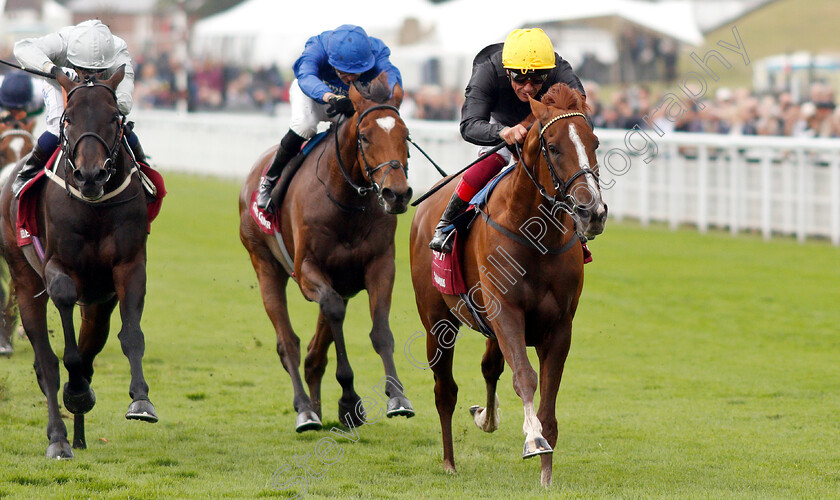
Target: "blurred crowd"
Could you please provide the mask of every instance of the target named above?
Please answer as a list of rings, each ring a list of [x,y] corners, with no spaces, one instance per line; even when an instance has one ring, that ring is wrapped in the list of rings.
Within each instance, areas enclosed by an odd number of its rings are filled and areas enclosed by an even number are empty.
[[[719,88],[713,95],[694,103],[679,92],[681,102],[675,105],[671,99],[663,101],[663,95],[651,95],[645,86],[634,86],[615,92],[607,99],[601,99],[600,90],[596,84],[585,84],[588,96],[588,101],[593,108],[593,120],[596,126],[607,128],[630,129],[637,125],[644,129],[650,129],[652,124],[665,132],[688,132],[742,135],[762,135],[808,137],[840,137],[840,113],[835,104],[835,92],[829,85],[817,82],[811,85],[807,98],[801,102],[788,92],[758,95],[746,88]]]
[[[695,103],[679,92],[673,94],[681,97],[680,105],[667,106],[663,93],[654,94],[643,84],[626,86],[609,93],[591,81],[584,81],[593,121],[598,128],[631,129],[637,125],[644,129],[659,128],[663,132],[687,132],[744,135],[767,135],[805,137],[840,137],[840,110],[835,106],[836,93],[829,84],[818,82],[811,85],[806,96],[800,100],[788,92],[760,95],[746,88],[720,88]],[[198,61],[186,72],[187,92],[177,92],[178,67],[167,53],[156,56],[139,56],[135,61],[135,107],[142,109],[174,109],[180,99],[186,100],[188,111],[256,112],[270,114],[276,113],[278,106],[288,102],[289,77],[274,66],[252,69],[246,69],[213,61]],[[416,89],[406,89],[401,111],[403,116],[416,119],[458,121],[463,100],[463,89],[446,88],[435,85],[426,85]]]

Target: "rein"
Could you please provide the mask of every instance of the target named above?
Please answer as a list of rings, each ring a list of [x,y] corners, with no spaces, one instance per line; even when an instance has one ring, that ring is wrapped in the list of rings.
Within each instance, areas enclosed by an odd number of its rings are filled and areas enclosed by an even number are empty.
[[[369,164],[362,141],[363,135],[359,131],[360,125],[363,119],[371,112],[377,110],[388,110],[392,111],[399,117],[399,111],[395,106],[381,104],[373,106],[365,110],[358,117],[356,123],[356,136],[357,150],[361,152],[365,172],[370,182],[369,186],[359,186],[352,180],[341,158],[341,153],[338,138],[338,129],[343,121],[342,119],[336,127],[334,135],[337,161],[341,172],[346,181],[353,190],[361,197],[365,197],[369,192],[373,191],[381,198],[381,185],[377,183],[373,180],[373,174],[385,167],[388,166],[388,169],[383,177],[383,183],[392,170],[403,170],[406,176],[408,175],[408,167],[396,160],[392,160],[381,163],[373,168]]]

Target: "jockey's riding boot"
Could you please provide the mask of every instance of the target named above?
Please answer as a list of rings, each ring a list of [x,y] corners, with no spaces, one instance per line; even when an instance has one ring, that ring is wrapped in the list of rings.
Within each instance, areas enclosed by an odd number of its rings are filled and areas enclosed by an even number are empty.
[[[269,206],[271,202],[271,192],[285,167],[292,158],[297,155],[305,139],[290,129],[281,141],[275,156],[271,165],[262,178],[260,182],[259,189],[257,196],[257,206],[261,209],[266,210]]]
[[[12,184],[12,190],[16,198],[24,186],[27,182],[36,176],[38,172],[44,168],[51,155],[47,153],[36,143],[28,160],[24,163]]]
[[[130,145],[132,152],[137,163],[141,163],[145,165],[149,165],[146,156],[142,147],[137,140],[134,145]]]
[[[449,253],[452,249],[452,242],[449,237],[452,232],[451,223],[469,203],[461,199],[456,191],[452,196],[446,207],[438,224],[435,229],[435,233],[429,245],[429,248],[444,253]]]

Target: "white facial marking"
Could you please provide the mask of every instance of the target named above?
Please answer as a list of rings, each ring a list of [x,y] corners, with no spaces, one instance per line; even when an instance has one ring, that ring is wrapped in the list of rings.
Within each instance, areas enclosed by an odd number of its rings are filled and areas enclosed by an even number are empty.
[[[376,123],[387,133],[388,133],[393,129],[396,124],[396,119],[393,117],[384,117],[376,119]]]
[[[580,169],[589,168],[589,162],[586,150],[575,128],[574,124],[569,124],[569,135],[575,147],[579,162]]]
[[[575,146],[576,151],[579,161],[580,169],[590,168],[588,157],[584,146],[577,132],[574,124],[569,124],[569,136]],[[592,174],[587,172],[585,176],[589,189],[590,193],[596,194],[599,193],[598,185],[596,180]],[[604,211],[603,203],[598,196],[598,205],[596,208],[596,214],[600,216]]]

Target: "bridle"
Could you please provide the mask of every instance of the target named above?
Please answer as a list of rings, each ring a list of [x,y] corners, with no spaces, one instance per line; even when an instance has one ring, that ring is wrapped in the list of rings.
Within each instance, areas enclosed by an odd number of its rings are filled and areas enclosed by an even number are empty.
[[[124,130],[125,116],[121,114],[118,123],[118,129],[113,144],[109,145],[102,137],[94,132],[86,132],[80,135],[71,146],[65,131],[65,117],[68,109],[65,109],[60,121],[60,141],[62,154],[65,158],[65,179],[78,169],[74,163],[78,147],[82,140],[89,137],[102,144],[108,154],[101,167],[107,171],[106,183],[116,172],[116,161],[120,151]],[[88,88],[101,87],[107,89],[114,100],[114,105],[118,103],[116,93],[112,88],[93,79],[86,79],[85,83],[70,90],[67,94],[67,103],[80,88]],[[69,182],[67,185],[69,190]]]
[[[382,178],[382,184],[388,176],[394,170],[402,170],[408,177],[408,167],[404,165],[398,160],[393,160],[382,162],[375,167],[371,167],[367,158],[363,142],[364,135],[360,133],[359,129],[364,118],[370,113],[377,110],[387,110],[392,111],[400,118],[399,110],[392,105],[380,104],[371,107],[362,112],[358,117],[356,123],[356,134],[357,150],[361,152],[365,172],[371,184],[367,186],[360,186],[353,182],[341,159],[340,149],[338,139],[338,126],[336,126],[335,139],[336,154],[339,167],[346,181],[357,194],[362,197],[366,196],[371,191],[375,192],[382,202],[382,189],[381,184],[374,181],[373,175],[380,170],[387,166],[387,170]]]
[[[600,188],[598,173],[588,167],[581,168],[565,181],[562,180],[550,158],[544,136],[544,132],[553,124],[559,120],[576,116],[587,117],[582,112],[572,112],[555,116],[544,125],[540,123],[539,136],[540,148],[553,182],[555,192],[553,196],[548,195],[546,189],[536,178],[530,167],[525,164],[521,147],[517,142],[516,147],[521,165],[542,196],[546,200],[554,207],[558,207],[570,215],[574,222],[576,232],[583,242],[587,240],[580,230],[581,222],[575,210],[578,206],[578,202],[568,191],[574,181],[579,177],[591,174]],[[534,169],[538,165],[535,161]]]

